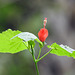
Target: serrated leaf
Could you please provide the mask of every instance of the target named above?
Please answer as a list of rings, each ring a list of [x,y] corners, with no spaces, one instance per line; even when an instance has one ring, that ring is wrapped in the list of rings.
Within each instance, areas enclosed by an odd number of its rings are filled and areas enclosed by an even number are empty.
[[[27,49],[28,48],[24,45],[23,40],[17,37],[11,40],[10,39],[16,35],[22,32],[20,31],[16,30],[18,31],[13,31],[10,29],[9,29],[1,33],[0,34],[0,52],[3,53],[15,53],[25,50],[23,49]],[[26,44],[27,46],[27,41]]]
[[[51,45],[52,49],[51,49],[50,53],[55,54],[59,56],[66,56],[71,57],[71,53],[64,49],[60,46],[57,44],[55,43]]]

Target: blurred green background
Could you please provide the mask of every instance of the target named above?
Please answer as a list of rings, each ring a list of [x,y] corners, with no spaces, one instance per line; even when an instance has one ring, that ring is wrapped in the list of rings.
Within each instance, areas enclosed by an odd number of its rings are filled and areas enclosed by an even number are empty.
[[[30,32],[36,35],[37,37],[38,32],[43,26],[43,21],[46,16],[48,18],[48,22],[46,28],[48,29],[49,33],[49,35],[46,41],[48,45],[49,44],[53,44],[51,43],[55,42],[59,44],[66,44],[75,49],[75,7],[75,1],[73,0],[0,0],[0,32],[4,31],[10,28],[10,29],[15,30],[19,30],[25,32]],[[18,53],[11,55],[13,54],[4,54],[0,53],[0,75],[36,75],[36,71],[34,63],[32,57],[28,51],[23,51]],[[73,58],[63,57],[59,57],[55,55],[49,54],[48,56],[43,59],[38,63],[40,75],[75,75],[75,60]],[[42,55],[49,50],[45,47],[44,47],[42,51]],[[36,55],[38,52],[38,44],[37,43],[35,48],[36,50]]]

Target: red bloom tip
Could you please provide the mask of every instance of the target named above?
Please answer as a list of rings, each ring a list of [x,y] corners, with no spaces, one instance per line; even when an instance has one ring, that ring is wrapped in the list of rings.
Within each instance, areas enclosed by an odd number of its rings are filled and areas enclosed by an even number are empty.
[[[44,42],[48,36],[48,31],[45,27],[47,22],[47,18],[45,18],[44,23],[44,28],[43,28],[38,32],[38,36],[40,41]]]
[[[38,33],[39,40],[43,42],[45,41],[48,36],[48,30],[44,28],[42,28]]]
[[[47,18],[45,18],[44,23],[44,29],[45,27],[47,22]]]

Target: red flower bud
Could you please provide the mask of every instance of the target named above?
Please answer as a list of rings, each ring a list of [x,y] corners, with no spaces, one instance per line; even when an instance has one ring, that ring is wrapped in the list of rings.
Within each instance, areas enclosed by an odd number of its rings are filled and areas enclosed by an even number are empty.
[[[44,28],[43,28],[38,32],[39,40],[43,42],[44,42],[48,36],[48,30]]]
[[[47,22],[47,18],[45,18],[44,23],[44,28],[43,28],[38,32],[38,36],[40,41],[44,42],[48,36],[48,31],[45,27]]]

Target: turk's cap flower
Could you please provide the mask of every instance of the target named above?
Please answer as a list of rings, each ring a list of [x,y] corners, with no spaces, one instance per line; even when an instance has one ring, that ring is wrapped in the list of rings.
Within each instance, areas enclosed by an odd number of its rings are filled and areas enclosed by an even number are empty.
[[[39,33],[38,31],[38,36],[40,41],[44,42],[48,36],[48,31],[45,27],[47,22],[47,18],[45,18],[44,23],[44,28],[40,29]]]
[[[48,30],[44,28],[43,28],[38,32],[39,40],[43,42],[44,42],[48,36]]]

